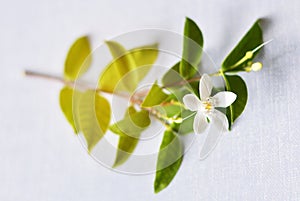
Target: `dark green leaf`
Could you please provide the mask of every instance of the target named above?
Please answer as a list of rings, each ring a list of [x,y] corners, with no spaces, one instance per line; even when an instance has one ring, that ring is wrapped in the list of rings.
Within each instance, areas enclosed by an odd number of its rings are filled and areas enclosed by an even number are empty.
[[[65,61],[64,76],[64,78],[68,80],[72,80],[72,81],[76,79],[80,76],[87,71],[90,66],[91,62],[91,54],[90,56],[91,50],[89,40],[87,36],[85,36],[76,40],[70,48]]]
[[[179,71],[182,76],[186,79],[192,78],[196,73],[197,71],[197,67],[200,62],[202,53],[203,43],[203,36],[201,31],[195,22],[188,18],[186,18],[184,30],[184,36],[183,50],[182,59],[180,63]]]
[[[82,131],[87,143],[88,147],[88,151],[90,152],[98,142],[104,135],[109,125],[111,115],[111,111],[109,102],[103,97],[98,94],[95,91],[89,90],[84,92],[81,97],[79,102],[78,113],[78,120],[80,128]]]
[[[193,81],[195,82],[190,82],[188,87],[190,87],[188,89],[198,97],[200,97],[199,90],[199,81]]]
[[[155,83],[154,83],[151,88],[146,97],[141,105],[143,107],[150,107],[161,104],[163,102],[168,98],[168,94],[165,93],[162,88]]]
[[[258,52],[258,51],[252,52],[258,47],[263,44],[263,39],[262,30],[259,23],[261,21],[259,20],[258,19],[250,29],[240,41],[238,44],[225,59],[222,64],[222,70],[225,72],[235,70],[238,68],[245,67],[249,61],[252,61],[255,56]],[[245,54],[248,52],[248,55]]]
[[[183,155],[183,150],[182,145],[178,137],[171,131],[167,130],[166,132],[165,130],[164,136],[162,142],[160,146],[160,150],[158,155],[155,180],[154,185],[154,190],[156,194],[168,186],[173,179],[179,169],[180,166],[182,161]]]
[[[225,82],[226,86],[226,90],[235,93],[237,96],[237,98],[233,104],[227,108],[226,113],[229,123],[229,130],[234,122],[241,114],[243,112],[247,102],[247,98],[248,96],[247,92],[247,88],[246,84],[243,79],[239,76],[235,75],[231,76],[227,75],[223,75]]]

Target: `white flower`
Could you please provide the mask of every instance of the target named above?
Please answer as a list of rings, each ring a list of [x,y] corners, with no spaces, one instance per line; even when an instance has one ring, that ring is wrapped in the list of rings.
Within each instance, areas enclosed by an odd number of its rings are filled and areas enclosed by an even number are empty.
[[[203,74],[200,80],[199,87],[200,100],[196,95],[192,94],[185,95],[183,98],[183,102],[188,109],[192,111],[196,111],[197,113],[194,120],[193,128],[195,133],[200,133],[204,132],[208,125],[208,120],[217,127],[222,130],[224,129],[228,129],[228,122],[225,114],[214,108],[225,108],[231,105],[235,101],[237,96],[233,92],[225,91],[219,92],[211,98],[211,92],[213,87],[211,79],[208,74]]]
[[[205,141],[200,152],[200,160],[205,159],[211,152],[215,147],[217,143],[220,138],[222,132],[228,130],[228,121],[225,114],[214,108],[225,108],[231,105],[235,101],[237,96],[232,92],[225,91],[219,92],[211,98],[211,92],[213,88],[211,78],[207,74],[203,74],[200,80],[199,87],[200,100],[196,95],[192,94],[185,95],[183,98],[183,102],[188,109],[192,111],[197,111],[194,119],[193,128],[195,133],[201,133],[205,131],[208,126],[208,118],[211,125],[209,130]]]

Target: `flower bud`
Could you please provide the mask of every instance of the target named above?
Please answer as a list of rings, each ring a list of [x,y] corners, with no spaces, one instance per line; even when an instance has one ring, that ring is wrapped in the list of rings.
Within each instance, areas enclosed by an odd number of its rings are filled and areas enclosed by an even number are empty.
[[[251,70],[254,71],[260,71],[261,70],[263,66],[262,63],[258,62],[256,62],[251,65]]]

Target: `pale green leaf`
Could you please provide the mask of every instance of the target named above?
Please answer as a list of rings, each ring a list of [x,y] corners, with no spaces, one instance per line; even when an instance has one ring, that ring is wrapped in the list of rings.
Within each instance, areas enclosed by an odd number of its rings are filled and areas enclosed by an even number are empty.
[[[129,74],[130,77],[123,77],[132,70],[136,68],[136,64],[132,55],[120,44],[116,42],[112,41],[106,41],[106,45],[108,46],[113,57],[113,61],[107,66],[100,77],[99,84],[99,89],[112,93],[116,91],[127,91],[131,92],[134,91],[138,83],[138,78],[135,72]]]
[[[161,80],[164,87],[178,87],[178,83],[180,83],[184,81],[184,78],[180,75],[179,70],[180,62],[178,62],[166,72]]]
[[[119,138],[117,154],[116,153],[116,158],[114,162],[113,167],[115,168],[125,163],[128,159],[135,149],[137,145],[138,141],[138,138],[127,136],[120,136]]]
[[[73,89],[69,87],[64,87],[60,92],[60,106],[66,118],[71,125],[73,129],[76,134],[79,132],[79,129],[77,124],[75,124],[74,114],[77,110],[74,108],[73,103],[74,103],[73,100],[75,96],[74,95],[74,89]],[[78,90],[76,93],[76,97],[79,97],[81,93]]]
[[[170,183],[173,179],[179,169],[180,166],[183,158],[183,146],[180,141],[178,137],[171,131],[167,130],[164,134],[162,142],[160,146],[160,148],[157,161],[156,170],[157,168],[154,184],[154,189],[155,193],[157,193],[166,188]]]
[[[202,53],[203,43],[203,36],[201,31],[197,25],[194,21],[188,18],[186,18],[184,30],[184,39],[183,48],[182,59],[180,63],[179,71],[182,76],[186,79],[192,78],[195,75],[197,71],[197,67],[200,62]]]
[[[150,107],[161,104],[163,102],[167,99],[169,95],[165,93],[161,87],[155,83],[154,83],[151,88],[146,97],[141,105],[143,107]]]
[[[128,115],[127,115],[121,120],[115,123],[109,127],[110,130],[116,134],[120,135],[121,136],[129,136],[133,137],[138,138],[142,131],[150,125],[151,121],[149,117],[149,112],[145,110],[140,110],[142,111],[132,113]]]
[[[128,107],[125,113],[124,117],[129,117],[129,116],[134,114],[137,113],[137,112],[134,106],[132,105]]]
[[[137,88],[138,84],[146,75],[150,69],[152,65],[156,60],[158,55],[157,44],[135,48],[128,51],[120,44],[116,42],[112,41],[107,41],[106,44],[107,44],[114,59],[105,69],[100,77],[99,82],[99,88],[105,91],[113,93],[115,91],[124,91],[133,92]]]
[[[127,50],[120,44],[114,41],[105,41],[105,42],[109,49],[111,54],[112,55],[114,59],[116,59],[123,56],[127,53]],[[125,68],[129,68],[128,70],[130,69],[130,65],[126,65],[126,66],[123,67]],[[127,62],[132,62],[133,61],[129,61]],[[130,59],[132,58],[128,58],[128,60]],[[126,62],[128,61],[124,61]]]
[[[140,67],[144,66],[153,65],[157,59],[159,52],[158,48],[158,44],[154,43],[156,44],[147,45],[131,49],[129,51],[132,55],[135,61],[137,66]]]
[[[156,44],[142,46],[129,50],[130,54],[132,54],[133,57],[135,61],[136,65],[138,69],[136,72],[137,75],[138,73],[138,82],[140,82],[148,73],[151,69],[151,68],[156,61],[159,53],[158,46],[158,44],[154,43]]]
[[[223,72],[231,71],[235,71],[239,68],[242,68],[246,66],[248,62],[253,60],[256,55],[259,51],[258,50],[262,47],[263,41],[263,35],[262,30],[259,23],[260,21],[261,20],[257,20],[250,29],[243,37],[239,42],[237,46],[233,49],[223,62],[222,64],[222,68]],[[251,53],[247,55],[246,54],[247,52]],[[260,48],[256,50],[255,51],[256,48]]]
[[[116,158],[113,167],[116,167],[123,164],[128,159],[135,149],[136,146],[138,142],[138,137],[140,136],[132,137],[127,135],[120,130],[118,129],[114,129],[114,130],[119,132],[118,135],[120,135],[118,145],[118,149],[116,154]],[[129,117],[137,112],[132,105],[127,110],[125,114],[125,117]]]
[[[167,88],[170,91],[176,96],[177,100],[182,100],[183,96],[189,93],[193,93],[199,97],[199,81],[196,80],[192,82],[187,82],[179,73],[179,68],[180,62],[178,62],[169,70],[165,73],[162,79],[163,86]]]
[[[81,131],[82,131],[87,143],[89,153],[104,135],[109,125],[111,115],[111,111],[109,102],[103,97],[98,94],[95,91],[89,90],[84,92],[81,97],[79,102],[78,113],[78,120],[80,127]]]
[[[162,105],[154,106],[153,108],[163,116],[167,118],[171,118],[176,117],[181,113],[182,107],[179,105],[169,104],[165,104],[167,105]]]
[[[248,96],[246,83],[244,81],[241,77],[236,75],[232,76],[227,75],[223,75],[225,82],[226,86],[226,90],[234,93],[238,96],[237,97],[235,101],[226,111],[226,115],[228,119],[229,123],[229,128],[230,130],[231,126],[234,122],[241,114],[243,112],[246,105]]]
[[[189,133],[193,132],[193,126],[194,118],[196,113],[192,111],[187,110],[183,110],[181,114],[182,121],[183,122],[179,123],[174,122],[174,123],[170,125],[173,131],[181,135],[189,134]]]
[[[91,49],[89,39],[86,35],[76,40],[70,48],[65,61],[64,74],[64,78],[67,80],[72,80],[70,81],[76,80],[80,76],[87,71],[90,66],[91,62]]]

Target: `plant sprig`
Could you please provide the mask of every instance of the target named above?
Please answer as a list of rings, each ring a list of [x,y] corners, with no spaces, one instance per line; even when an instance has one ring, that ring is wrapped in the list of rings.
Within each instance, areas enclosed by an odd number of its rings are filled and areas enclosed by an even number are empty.
[[[60,106],[66,118],[76,134],[82,133],[86,141],[89,153],[91,152],[108,130],[119,136],[118,149],[113,167],[119,166],[126,162],[134,151],[141,135],[151,124],[150,116],[159,121],[165,126],[165,130],[158,154],[156,174],[154,184],[154,191],[157,193],[166,188],[174,178],[183,160],[183,145],[180,139],[181,135],[192,133],[195,113],[188,110],[183,103],[182,97],[187,94],[192,93],[199,97],[198,87],[201,76],[198,71],[204,44],[201,30],[193,20],[186,18],[184,29],[184,34],[182,58],[163,75],[161,80],[154,82],[151,88],[143,91],[135,92],[139,84],[151,69],[152,65],[156,62],[159,52],[158,44],[147,45],[128,50],[116,41],[109,41],[105,42],[112,56],[112,60],[101,73],[98,86],[94,88],[77,80],[88,71],[92,61],[91,45],[88,36],[81,37],[74,42],[69,51],[66,58],[63,77],[59,77],[26,70],[25,75],[40,77],[58,81],[65,85],[60,92]],[[247,103],[248,95],[246,82],[237,74],[243,72],[259,71],[262,67],[262,63],[253,61],[257,54],[264,46],[263,35],[259,20],[257,20],[236,46],[225,59],[217,72],[210,74],[210,76],[221,76],[225,83],[225,89],[237,95],[236,101],[225,110],[230,129],[236,120],[243,112]],[[128,99],[130,103],[122,119],[117,122],[111,122],[111,116],[112,110],[109,101],[105,98],[102,94],[115,95]],[[143,71],[138,70],[147,65]],[[129,74],[129,78],[123,78]]]

